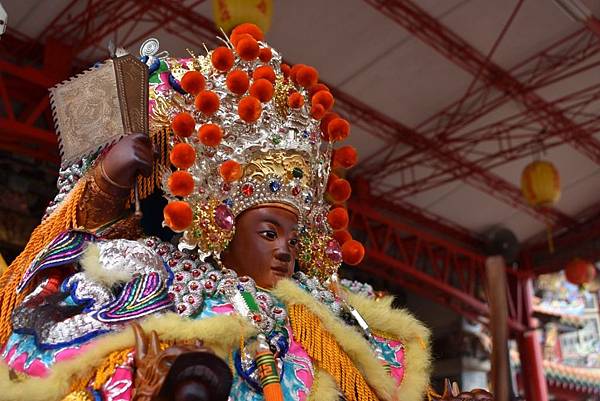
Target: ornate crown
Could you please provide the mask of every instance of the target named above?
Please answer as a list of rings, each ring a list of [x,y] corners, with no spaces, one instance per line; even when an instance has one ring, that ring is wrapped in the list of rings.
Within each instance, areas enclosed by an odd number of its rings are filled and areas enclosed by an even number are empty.
[[[332,204],[342,204],[350,195],[350,186],[347,181],[332,174],[332,154],[336,152],[334,167],[350,167],[356,160],[356,151],[348,145],[334,152],[333,144],[346,138],[349,132],[349,123],[331,111],[334,99],[326,86],[318,83],[318,72],[312,67],[298,64],[291,68],[282,62],[281,56],[263,41],[263,33],[254,24],[243,24],[235,29],[230,37],[223,40],[224,45],[204,55],[181,59],[149,55],[147,62],[150,68],[150,113],[152,130],[170,130],[170,161],[177,170],[164,171],[162,185],[169,202],[164,211],[165,224],[175,231],[184,233],[182,244],[216,254],[226,247],[234,232],[234,218],[243,211],[260,204],[271,203],[283,204],[297,212],[300,223],[306,227],[305,245],[312,245],[301,255],[308,263],[320,258],[328,270],[335,270],[342,260],[343,249],[337,244],[349,241],[347,230],[348,216],[343,206],[332,209]],[[362,258],[362,247],[357,251]]]

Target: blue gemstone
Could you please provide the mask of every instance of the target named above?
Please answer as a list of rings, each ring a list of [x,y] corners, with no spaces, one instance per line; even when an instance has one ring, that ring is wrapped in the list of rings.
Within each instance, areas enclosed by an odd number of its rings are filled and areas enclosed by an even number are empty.
[[[228,198],[226,199],[222,202],[230,208],[232,208],[234,203],[232,199]]]
[[[276,192],[280,190],[281,186],[281,183],[278,181],[271,181],[269,185],[270,188],[272,192]]]
[[[308,138],[309,136],[309,132],[306,130],[304,130],[302,134],[303,138]]]
[[[242,285],[239,284],[238,283],[237,288],[239,291],[243,291],[244,289]]]

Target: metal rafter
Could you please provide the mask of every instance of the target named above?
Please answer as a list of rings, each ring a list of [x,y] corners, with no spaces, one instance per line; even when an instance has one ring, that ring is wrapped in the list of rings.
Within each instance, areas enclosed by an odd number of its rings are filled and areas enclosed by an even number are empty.
[[[486,171],[476,164],[462,158],[455,153],[395,120],[371,108],[363,103],[332,87],[336,100],[336,108],[347,116],[352,123],[369,132],[375,133],[379,136],[388,138],[393,137],[418,151],[429,153],[434,161],[438,164],[438,168],[448,168],[457,174],[468,176],[469,183],[515,208],[522,210],[538,220],[544,222],[551,222],[560,226],[569,226],[575,222],[563,213],[553,208],[534,208],[526,202],[519,189],[505,180]]]
[[[504,94],[504,98],[496,99],[495,102],[502,102],[510,98],[524,105],[537,120],[548,125],[553,134],[568,142],[592,160],[600,164],[600,142],[591,137],[590,133],[567,117],[560,109],[555,107],[536,94],[530,87],[487,59],[469,44],[419,7],[407,0],[364,0],[439,52],[445,57],[470,73],[481,78],[488,86],[499,90]],[[406,161],[405,154],[399,157],[389,158],[382,163],[372,167],[372,171],[379,169],[389,173],[399,170],[393,167],[395,163]],[[438,146],[443,146],[453,132],[445,126],[433,136],[434,143]],[[452,106],[459,108],[453,110],[454,114],[444,115],[447,117],[451,116],[450,121],[459,121],[459,127],[464,126],[464,115],[456,120],[455,116],[465,102],[461,99]],[[480,110],[479,114],[471,115],[469,120],[473,121],[482,115]],[[448,169],[454,170],[454,166],[449,164]],[[431,156],[431,152],[424,152],[427,156]],[[490,110],[489,104],[485,107]]]
[[[555,135],[551,128],[539,123],[536,116],[526,110],[471,130],[465,130],[460,134],[446,140],[445,146],[488,171],[514,160],[539,153],[564,144],[563,140]],[[392,197],[404,197],[445,184],[457,179],[467,179],[467,176],[446,167],[438,167],[428,159],[418,158],[408,159],[401,163],[401,167],[397,165],[391,170],[400,174],[400,178],[395,185],[386,187],[384,181],[386,173],[369,175],[371,181],[378,185],[379,193]],[[600,101],[600,81],[587,87],[561,97],[551,102],[552,105],[561,109],[565,115],[577,120],[584,130],[577,133],[586,136],[600,132],[600,117],[594,112]],[[430,167],[431,171],[422,172],[423,165]]]

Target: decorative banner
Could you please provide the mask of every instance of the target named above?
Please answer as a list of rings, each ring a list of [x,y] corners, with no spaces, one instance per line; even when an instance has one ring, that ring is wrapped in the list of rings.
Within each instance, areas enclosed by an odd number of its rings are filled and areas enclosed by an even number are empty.
[[[213,0],[213,11],[215,24],[220,27],[229,35],[234,27],[242,23],[249,22],[257,25],[266,33],[270,27],[273,8],[272,0]]]

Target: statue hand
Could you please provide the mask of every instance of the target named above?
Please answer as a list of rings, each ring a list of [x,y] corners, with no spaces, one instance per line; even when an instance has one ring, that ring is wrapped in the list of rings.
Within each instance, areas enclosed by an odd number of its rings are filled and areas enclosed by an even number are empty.
[[[102,174],[102,178],[109,184],[115,187],[123,189],[128,189],[132,187],[138,172],[147,177],[152,173],[153,155],[152,144],[149,137],[142,133],[136,133],[124,137],[119,141],[109,150],[101,161],[100,167]]]

